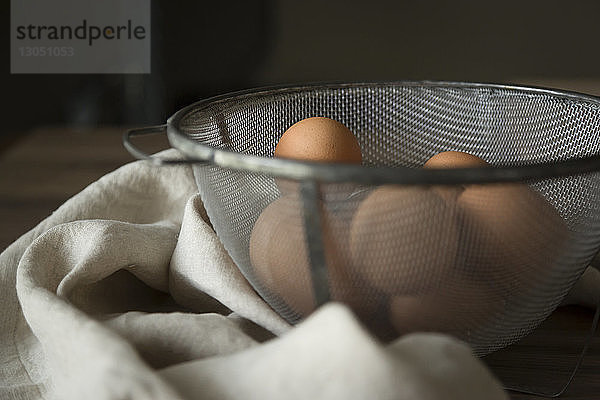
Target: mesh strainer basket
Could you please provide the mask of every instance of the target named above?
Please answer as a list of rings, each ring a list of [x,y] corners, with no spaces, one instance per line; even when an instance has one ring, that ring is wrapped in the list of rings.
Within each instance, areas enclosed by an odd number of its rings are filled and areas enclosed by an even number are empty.
[[[479,356],[511,344],[535,328],[555,309],[593,258],[600,245],[600,163],[596,157],[600,150],[600,101],[592,97],[550,90],[500,85],[438,82],[400,82],[396,83],[320,85],[269,89],[231,94],[196,103],[177,112],[165,125],[170,143],[194,163],[194,173],[204,205],[220,240],[242,273],[269,305],[291,323],[297,323],[326,301],[346,302],[367,327],[384,340],[412,331],[441,331],[466,340]],[[357,137],[363,156],[363,165],[336,165],[273,158],[274,149],[284,131],[297,121],[314,116],[330,117],[346,125]],[[477,155],[492,165],[488,168],[422,169],[424,162],[434,155],[448,149]]]

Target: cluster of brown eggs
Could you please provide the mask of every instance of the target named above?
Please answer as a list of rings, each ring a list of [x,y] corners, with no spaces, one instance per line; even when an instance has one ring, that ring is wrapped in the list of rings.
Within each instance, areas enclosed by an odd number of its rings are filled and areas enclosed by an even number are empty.
[[[396,334],[425,330],[452,332],[466,325],[478,325],[501,309],[504,298],[526,291],[546,268],[557,259],[566,240],[567,230],[563,220],[552,205],[524,183],[480,185],[420,186],[381,185],[362,194],[360,201],[354,200],[342,217],[325,202],[321,205],[322,223],[321,229],[332,298],[350,305],[366,323],[390,328]],[[256,279],[270,292],[277,296],[299,315],[306,316],[316,308],[312,285],[300,195],[294,183],[278,181],[282,196],[267,206],[256,221],[250,240],[250,256]],[[275,157],[333,163],[362,163],[361,149],[353,133],[341,123],[323,116],[299,121],[284,133],[275,150]],[[424,164],[423,168],[450,168],[489,167],[488,163],[475,155],[447,150],[434,156]]]

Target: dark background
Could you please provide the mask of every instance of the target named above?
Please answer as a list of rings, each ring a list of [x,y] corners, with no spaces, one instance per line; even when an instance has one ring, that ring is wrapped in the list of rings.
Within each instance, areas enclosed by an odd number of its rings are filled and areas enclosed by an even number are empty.
[[[145,75],[10,75],[10,24],[6,23],[1,81],[4,97],[0,135],[0,149],[21,133],[40,126],[68,126],[143,125],[161,123],[180,107],[202,98],[235,90],[266,85],[330,81],[361,81],[422,79],[478,81],[499,83],[551,79],[583,80],[600,78],[600,1],[505,1],[499,2],[457,1],[299,1],[255,0],[241,1],[152,1],[152,73]],[[10,22],[10,1],[3,1],[1,9],[6,22]]]

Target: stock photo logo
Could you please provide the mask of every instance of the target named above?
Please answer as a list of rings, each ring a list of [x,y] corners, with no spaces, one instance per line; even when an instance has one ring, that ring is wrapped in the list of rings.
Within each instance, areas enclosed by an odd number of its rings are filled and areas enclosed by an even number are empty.
[[[150,73],[151,40],[150,13],[150,0],[69,0],[11,0],[11,73],[95,73],[99,74],[112,73]]]

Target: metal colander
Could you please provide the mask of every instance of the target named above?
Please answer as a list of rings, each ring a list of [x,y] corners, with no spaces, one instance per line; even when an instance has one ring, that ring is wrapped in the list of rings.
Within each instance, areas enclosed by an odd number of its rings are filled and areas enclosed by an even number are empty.
[[[600,101],[593,97],[542,89],[496,85],[440,82],[401,82],[378,84],[344,84],[277,88],[225,95],[185,107],[170,118],[166,126],[170,144],[192,160],[199,191],[215,231],[239,269],[265,301],[290,322],[295,324],[327,300],[347,303],[368,328],[385,341],[411,331],[438,331],[452,334],[468,342],[479,356],[513,343],[536,327],[556,308],[600,248],[600,166],[596,156],[600,151]],[[312,116],[330,117],[346,125],[355,135],[362,149],[363,165],[341,165],[276,159],[272,157],[280,136],[294,123]],[[445,150],[463,151],[484,158],[492,167],[439,170],[421,168],[430,157]]]

